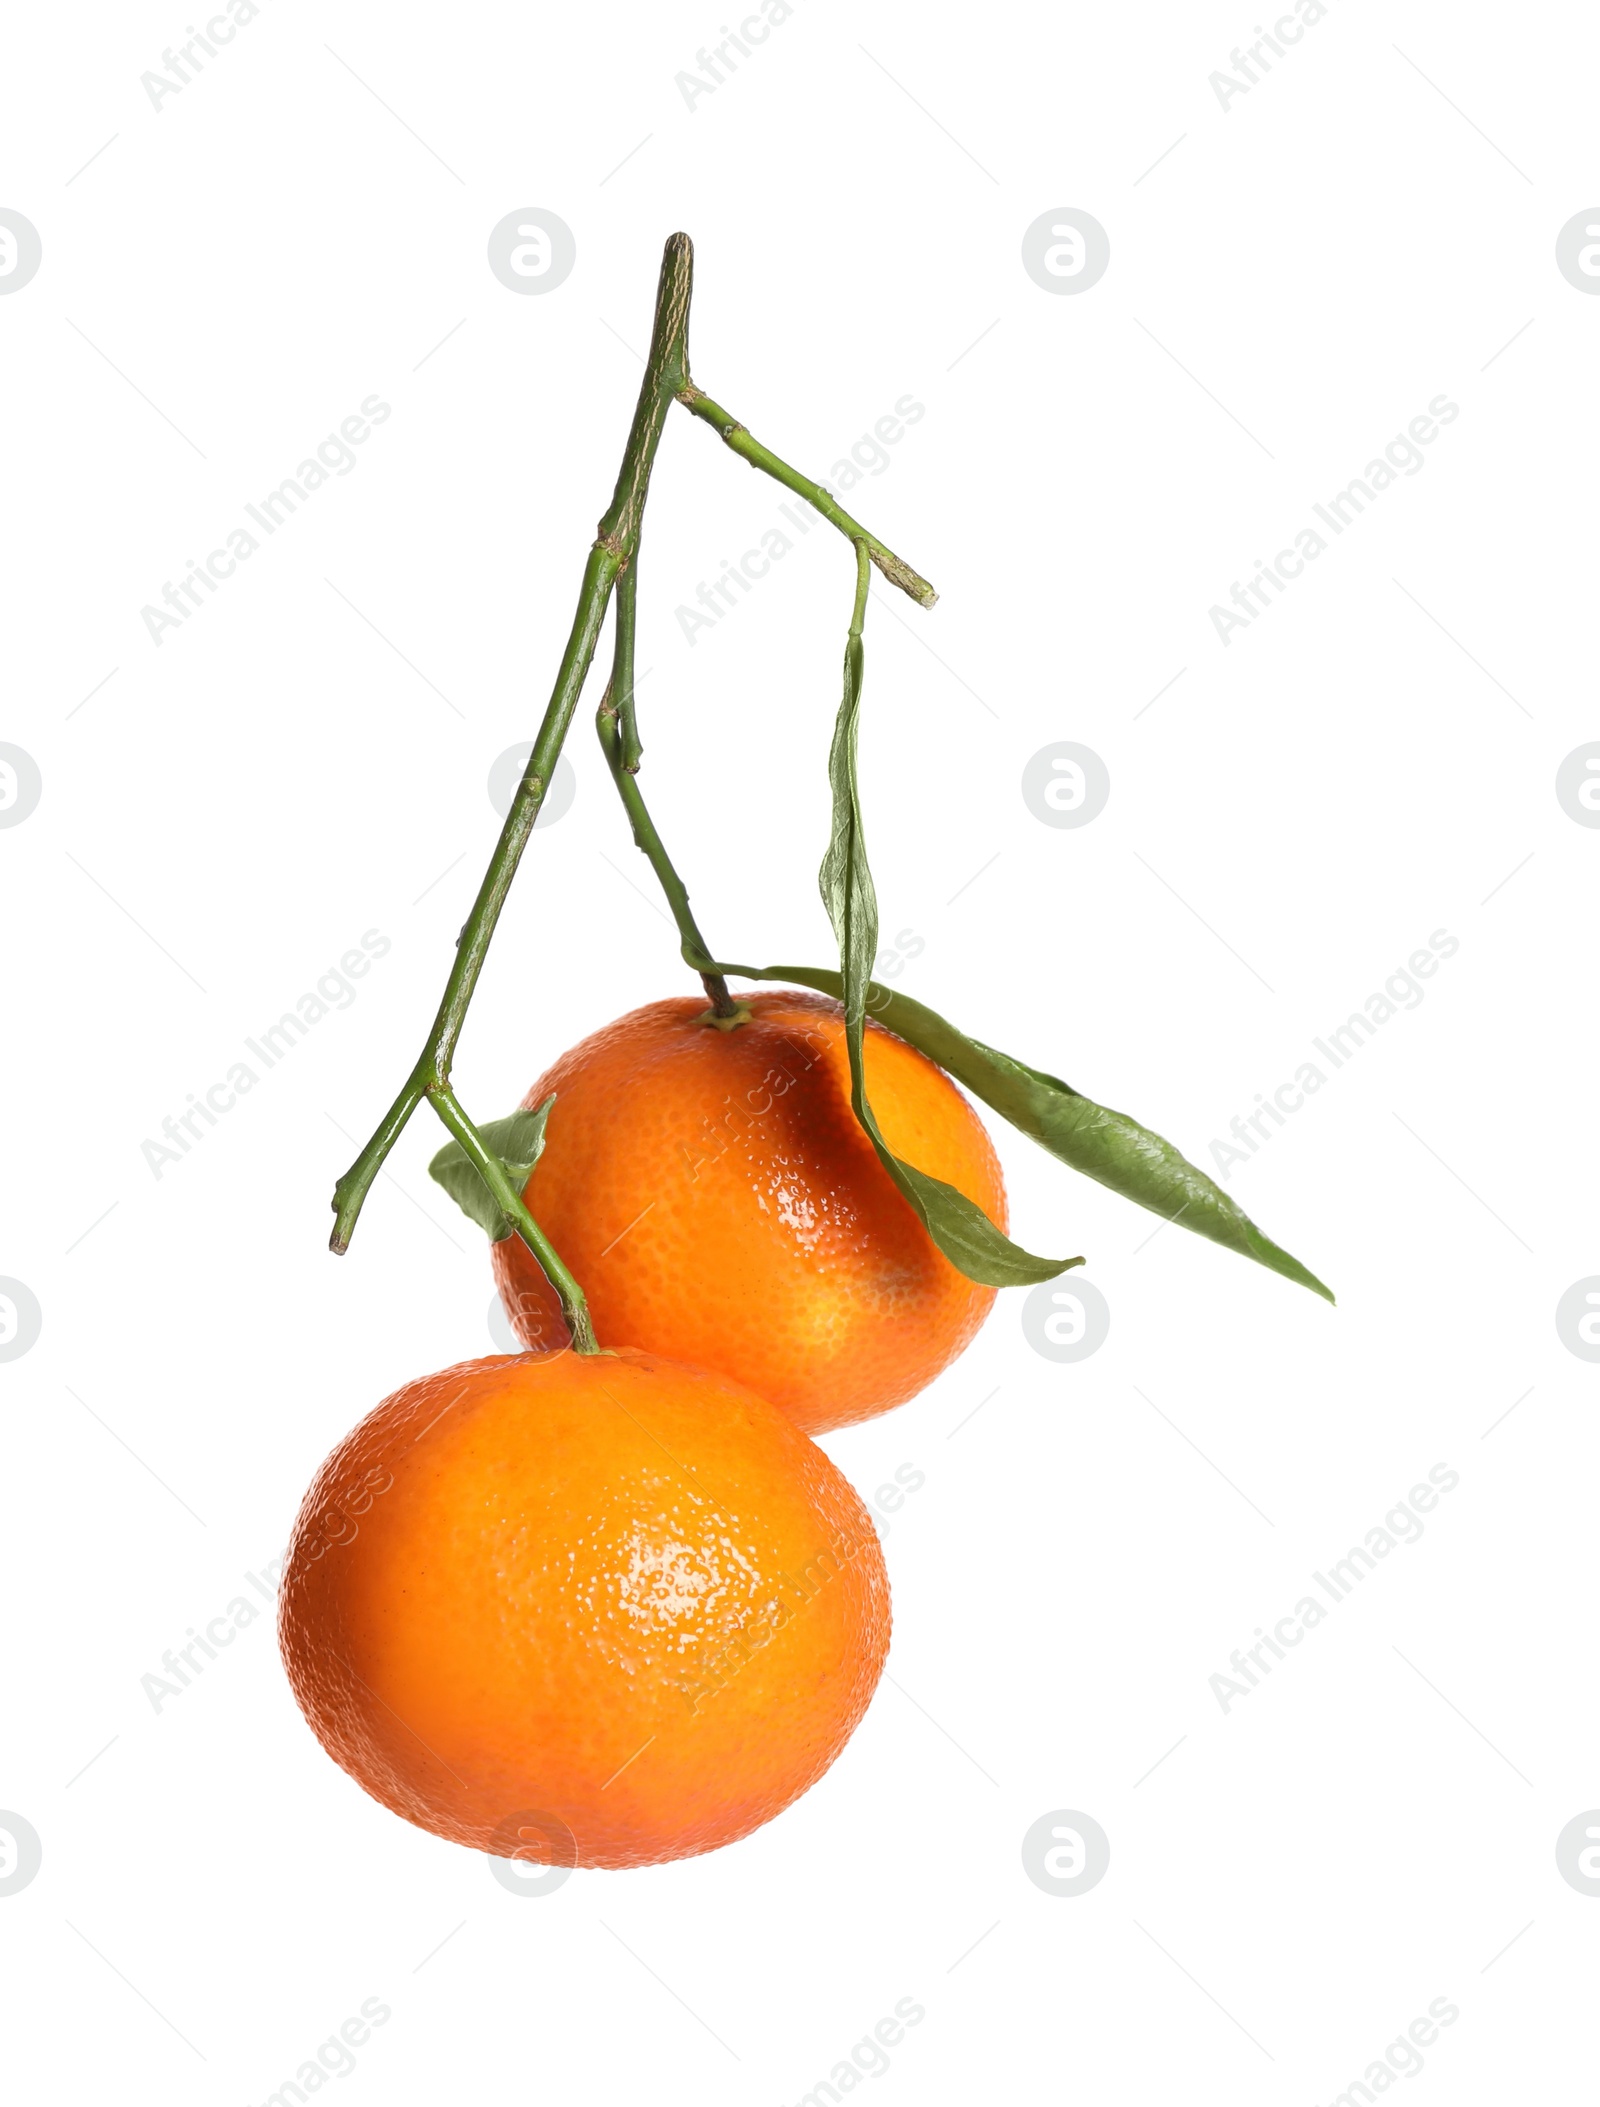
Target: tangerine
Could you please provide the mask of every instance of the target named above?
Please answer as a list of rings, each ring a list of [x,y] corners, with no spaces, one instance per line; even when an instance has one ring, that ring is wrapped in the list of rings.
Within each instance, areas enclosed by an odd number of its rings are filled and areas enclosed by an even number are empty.
[[[748,1023],[714,1029],[699,998],[667,998],[631,1012],[572,1048],[527,1093],[529,1110],[553,1094],[542,1153],[525,1186],[526,1205],[586,1291],[598,1336],[725,1374],[775,1403],[811,1435],[867,1419],[917,1394],[967,1346],[987,1315],[996,1291],[971,1281],[943,1257],[883,1167],[852,1111],[842,1009],[825,997],[774,989],[747,998]],[[863,1044],[867,1094],[890,1150],[965,1193],[1004,1230],[1008,1218],[1001,1170],[985,1128],[950,1078],[920,1052],[869,1019]],[[515,1236],[493,1246],[494,1273],[513,1326],[530,1348],[567,1340],[558,1302],[527,1247]]]
[[[742,1837],[787,1807],[828,1769],[868,1706],[888,1649],[890,1600],[879,1540],[863,1505],[835,1465],[768,1402],[720,1377],[626,1350],[487,1357],[419,1380],[389,1396],[334,1450],[315,1478],[296,1523],[281,1589],[280,1646],[297,1700],[326,1751],[384,1806],[440,1836],[500,1856],[587,1867],[629,1867],[694,1855]]]

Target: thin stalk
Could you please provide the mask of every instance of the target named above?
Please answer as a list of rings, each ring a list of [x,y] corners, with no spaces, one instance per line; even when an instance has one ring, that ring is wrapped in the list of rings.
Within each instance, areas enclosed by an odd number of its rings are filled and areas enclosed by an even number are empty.
[[[933,587],[840,507],[826,487],[801,474],[755,438],[729,412],[690,382],[679,393],[678,400],[695,415],[714,427],[733,452],[809,502],[828,521],[854,542],[864,542],[872,562],[891,583],[903,590],[926,610],[932,608],[938,597]]]
[[[674,234],[666,243],[658,286],[650,352],[611,505],[602,518],[588,560],[568,641],[524,777],[517,789],[471,912],[457,941],[457,954],[426,1045],[384,1119],[335,1189],[332,1250],[346,1251],[366,1196],[386,1158],[422,1098],[448,1096],[452,1057],[506,896],[539,811],[587,675],[614,583],[635,549],[655,455],[670,404],[688,383],[687,325],[692,286],[692,247],[686,235]],[[519,1229],[547,1272],[543,1255],[527,1234],[531,1221],[521,1203]],[[455,1113],[483,1146],[458,1106]]]
[[[870,582],[869,560],[873,560],[870,539],[862,534],[856,537],[857,576],[851,621],[848,633],[848,641],[858,643],[862,636]]]
[[[634,643],[637,601],[637,560],[620,579],[616,596],[616,620],[612,676],[597,712],[596,729],[612,777],[630,821],[635,843],[651,863],[676,922],[685,960],[699,970],[698,961],[712,956],[691,911],[687,890],[669,857],[646,808],[636,778],[641,756],[634,709]],[[700,974],[716,1018],[732,1025],[742,1012],[720,974]]]
[[[635,691],[635,644],[637,624],[638,550],[620,582],[615,602],[612,674],[601,707],[603,713],[608,702],[614,704],[615,720],[620,737],[619,765],[631,775],[637,774],[643,757],[637,726]]]
[[[583,1290],[532,1217],[497,1156],[489,1149],[447,1085],[429,1092],[436,1113],[476,1169],[537,1260],[558,1297],[575,1350],[586,1355],[599,1352]]]

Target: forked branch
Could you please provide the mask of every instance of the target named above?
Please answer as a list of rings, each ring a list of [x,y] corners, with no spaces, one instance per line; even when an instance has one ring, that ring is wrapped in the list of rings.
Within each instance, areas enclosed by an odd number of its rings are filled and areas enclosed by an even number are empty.
[[[426,1099],[478,1168],[558,1293],[575,1346],[596,1351],[582,1292],[526,1209],[452,1091],[451,1068],[458,1040],[504,903],[544,799],[593,659],[608,605],[619,580],[617,656],[600,723],[602,741],[641,846],[659,869],[671,870],[640,801],[628,795],[640,759],[632,706],[635,559],[654,460],[668,412],[675,400],[718,430],[732,450],[806,500],[853,542],[864,545],[881,572],[925,608],[934,605],[934,588],[839,507],[827,490],[782,462],[693,384],[689,370],[688,328],[694,256],[688,235],[676,233],[665,243],[649,355],[611,504],[602,518],[585,567],[579,600],[549,702],[476,899],[458,938],[456,955],[428,1040],[395,1100],[351,1167],[336,1184],[331,1249],[346,1251],[368,1192],[413,1112]],[[674,873],[680,899],[672,900],[687,950],[709,957]],[[718,1021],[737,1022],[737,1011],[720,976],[703,975]]]

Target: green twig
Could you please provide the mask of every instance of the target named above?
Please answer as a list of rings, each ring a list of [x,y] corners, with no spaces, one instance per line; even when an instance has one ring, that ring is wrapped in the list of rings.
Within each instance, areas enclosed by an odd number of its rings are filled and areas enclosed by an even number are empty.
[[[614,494],[587,560],[578,605],[545,715],[477,896],[458,940],[456,957],[427,1042],[403,1088],[359,1156],[335,1187],[331,1249],[340,1254],[347,1248],[367,1193],[388,1155],[422,1098],[448,1099],[452,1058],[499,915],[549,784],[595,650],[613,585],[634,552],[656,450],[670,404],[688,381],[687,324],[692,285],[692,247],[686,235],[676,234],[666,244],[658,287],[650,353]],[[518,1228],[544,1266],[544,1257],[528,1236],[526,1209]],[[477,1143],[476,1131],[457,1106],[454,1111]]]
[[[583,1290],[532,1217],[498,1156],[488,1147],[448,1086],[440,1086],[429,1093],[434,1109],[537,1260],[558,1297],[574,1346],[579,1353],[591,1354],[599,1352]]]
[[[597,713],[596,729],[608,767],[631,824],[635,844],[651,863],[676,921],[686,962],[711,956],[695,921],[686,888],[670,860],[645,805],[636,778],[641,755],[634,710],[634,642],[637,594],[637,562],[624,573],[617,590],[613,672]],[[721,974],[701,973],[714,1017],[730,1025],[744,1017]]]
[[[680,392],[678,399],[695,415],[714,427],[732,451],[809,502],[826,520],[854,542],[864,543],[871,560],[889,581],[901,589],[926,610],[932,608],[937,599],[936,589],[841,508],[828,489],[785,463],[760,442],[724,408],[691,383]]]

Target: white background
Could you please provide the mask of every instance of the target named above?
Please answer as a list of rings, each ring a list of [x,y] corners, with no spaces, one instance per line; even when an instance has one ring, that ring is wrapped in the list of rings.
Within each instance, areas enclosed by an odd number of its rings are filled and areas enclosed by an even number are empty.
[[[0,1268],[39,1297],[42,1337],[4,1370],[6,1714],[0,1799],[43,1837],[43,1871],[0,1906],[5,2049],[20,2098],[264,2101],[370,1996],[392,2010],[340,2083],[375,2100],[798,2101],[904,1996],[926,2012],[870,2086],[906,2100],[1332,2101],[1437,1997],[1459,2007],[1416,2082],[1440,2100],[1572,2097],[1587,2051],[1600,1907],[1559,1877],[1556,1833],[1600,1800],[1594,1692],[1596,1372],[1557,1338],[1556,1300],[1593,1271],[1594,833],[1556,803],[1559,761],[1599,733],[1592,618],[1599,308],[1556,271],[1556,231],[1591,203],[1596,28],[1586,12],[1341,3],[1226,112],[1209,84],[1255,16],[1208,2],[955,16],[808,0],[692,112],[675,80],[724,19],[713,6],[434,10],[275,0],[158,113],[140,82],[188,18],[139,0],[11,20],[4,69],[0,200],[40,229],[43,268],[1,307],[7,739],[42,771],[38,811],[1,837],[9,1002],[7,1190]],[[696,240],[695,377],[789,460],[823,473],[908,392],[927,410],[848,502],[942,591],[931,616],[874,582],[862,762],[884,930],[922,940],[898,983],[987,1039],[1157,1126],[1198,1159],[1438,929],[1458,953],[1231,1181],[1249,1211],[1338,1290],[1338,1310],[1107,1194],[1001,1130],[1016,1234],[1034,1249],[1082,1251],[1114,1314],[1107,1344],[1068,1368],[1030,1350],[1012,1293],[963,1360],[912,1405],[828,1444],[864,1493],[909,1463],[927,1476],[891,1526],[892,1677],[826,1780],[771,1827],[712,1857],[526,1897],[362,1796],[302,1725],[263,1617],[159,1715],[140,1682],[279,1550],[314,1466],[391,1387],[490,1348],[486,1252],[424,1175],[438,1136],[418,1117],[341,1263],[324,1250],[331,1187],[414,1058],[495,831],[487,769],[538,721],[631,413],[663,237]],[[691,648],[673,611],[776,521],[779,492],[676,413],[659,456],[641,564],[645,788],[723,955],[824,960],[825,757],[852,577],[847,545],[819,530]],[[576,803],[530,847],[456,1069],[468,1109],[495,1117],[566,1044],[637,1003],[691,987],[593,747],[590,696],[573,731]],[[1207,1681],[1440,1462],[1460,1486],[1263,1685],[1224,1714]],[[159,648],[140,612],[374,392],[393,413],[328,485]],[[1442,392],[1461,415],[1269,611],[1223,646],[1207,614]],[[338,1010],[159,1179],[140,1150],[370,928],[393,947]],[[1024,1830],[1059,1808],[1092,1813],[1112,1839],[1109,1875],[1077,1899],[1042,1893],[1022,1871]],[[486,268],[488,229],[525,205],[559,213],[578,243],[564,286],[518,298]],[[1023,230],[1061,205],[1104,223],[1112,263],[1090,292],[1055,298],[1022,270]],[[1112,798],[1081,831],[1038,824],[1019,793],[1028,758],[1063,739],[1104,757]]]

